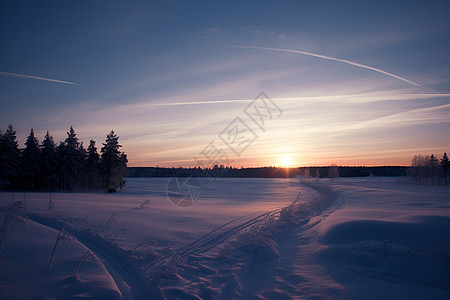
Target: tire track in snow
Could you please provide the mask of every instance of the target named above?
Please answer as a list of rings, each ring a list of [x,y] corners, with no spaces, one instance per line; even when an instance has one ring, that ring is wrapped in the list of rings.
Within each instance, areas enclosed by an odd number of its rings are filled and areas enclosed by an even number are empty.
[[[154,288],[149,287],[145,280],[134,267],[129,264],[124,258],[122,254],[111,250],[111,244],[96,237],[89,231],[77,231],[68,226],[66,229],[69,233],[76,237],[78,241],[95,254],[100,259],[107,270],[114,280],[124,299],[162,299],[158,291]],[[35,222],[59,231],[62,226],[66,225],[66,224],[58,220],[33,214],[31,214],[30,219]]]

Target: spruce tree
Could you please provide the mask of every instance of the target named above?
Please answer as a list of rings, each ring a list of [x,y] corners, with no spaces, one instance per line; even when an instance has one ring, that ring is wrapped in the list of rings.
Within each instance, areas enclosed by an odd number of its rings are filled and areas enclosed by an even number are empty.
[[[67,133],[67,138],[56,147],[52,137],[47,130],[44,140],[40,146],[32,128],[25,144],[25,149],[19,150],[16,138],[16,133],[10,124],[6,132],[0,131],[0,190],[10,190],[19,189],[49,191],[59,190],[72,191],[77,188],[84,188],[93,189],[104,188],[109,191],[113,191],[118,188],[122,188],[125,182],[123,178],[127,170],[127,155],[119,150],[121,146],[118,141],[119,137],[111,131],[108,135],[99,155],[93,139],[86,150],[79,141],[72,126]]]
[[[16,131],[14,131],[13,126],[9,125],[5,133],[0,134],[0,189],[12,189],[17,188],[19,183],[20,163],[20,152],[18,148],[18,144],[16,138]]]
[[[44,190],[53,191],[57,187],[58,181],[58,166],[59,162],[56,151],[56,147],[52,136],[50,136],[48,129],[41,147],[41,157],[43,180]]]
[[[65,190],[72,191],[79,183],[80,178],[82,174],[84,160],[80,148],[80,144],[77,137],[75,131],[71,125],[69,132],[67,132],[68,136],[65,141],[60,147],[60,151],[62,162],[62,168],[64,180],[63,186]]]
[[[26,146],[22,154],[22,169],[23,183],[26,190],[36,190],[40,188],[41,184],[40,167],[41,169],[41,155],[39,147],[39,143],[36,137],[35,137],[33,129],[31,129],[30,134],[27,138],[25,145]]]
[[[118,141],[119,138],[112,129],[111,132],[107,135],[106,140],[101,150],[101,173],[103,181],[103,187],[109,192],[114,192],[118,188],[122,186],[123,177],[126,171],[126,166],[127,160],[125,154],[120,152],[119,149],[121,146]]]
[[[95,145],[95,141],[91,139],[87,150],[86,169],[86,176],[88,181],[88,185],[87,183],[89,189],[96,189],[101,187],[100,172],[99,173],[100,161],[100,156],[97,151],[97,147]]]

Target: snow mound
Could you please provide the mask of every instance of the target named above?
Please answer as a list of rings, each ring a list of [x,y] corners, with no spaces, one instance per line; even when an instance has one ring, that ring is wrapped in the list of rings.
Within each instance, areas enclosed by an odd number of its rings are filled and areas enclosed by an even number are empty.
[[[121,299],[122,296],[113,279],[102,264],[86,261],[80,267],[77,277],[72,277],[72,272],[83,255],[88,249],[82,244],[75,240],[68,244],[57,246],[53,267],[48,271],[47,267],[54,244],[58,235],[58,231],[34,222],[27,219],[28,232],[22,231],[13,233],[10,238],[9,245],[4,251],[3,277],[4,285],[0,291],[0,299],[38,299],[55,298],[59,299],[80,298],[103,299]]]
[[[313,228],[317,240],[325,246],[316,255],[318,262],[325,266],[334,279],[346,289],[351,297],[357,299],[450,299],[450,191],[448,187],[431,187],[424,188],[408,185],[399,185],[392,181],[377,182],[376,180],[364,181],[339,179],[335,184],[335,188],[345,201],[342,207],[328,215],[322,222],[316,224]]]

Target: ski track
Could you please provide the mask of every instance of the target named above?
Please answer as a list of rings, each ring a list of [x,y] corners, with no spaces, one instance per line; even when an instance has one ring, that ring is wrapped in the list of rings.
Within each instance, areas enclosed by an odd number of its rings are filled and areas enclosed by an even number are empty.
[[[270,299],[274,298],[289,299],[308,299],[313,295],[320,295],[325,299],[347,299],[348,297],[345,292],[335,286],[329,287],[329,282],[333,281],[325,269],[321,266],[317,266],[315,261],[311,256],[310,248],[307,248],[311,241],[312,237],[304,232],[310,228],[307,221],[310,217],[322,216],[326,218],[330,212],[339,209],[342,204],[337,201],[337,194],[333,192],[331,195],[326,195],[322,187],[308,182],[301,182],[301,185],[310,190],[314,194],[327,197],[329,201],[326,206],[313,209],[305,216],[304,221],[297,224],[288,231],[278,244],[279,259],[275,261],[262,262],[262,264],[250,264],[245,268],[240,281],[241,286],[239,299],[252,299],[260,297]],[[310,269],[307,273],[303,272],[305,267]],[[319,222],[324,221],[321,217]],[[325,280],[324,284],[321,280]]]
[[[271,216],[280,212],[284,208],[278,208],[267,212],[263,213],[245,222],[229,228],[228,224],[229,225],[240,219],[247,217],[255,213],[235,219],[217,228],[206,234],[197,240],[183,247],[176,250],[180,253],[182,257],[186,257],[190,255],[204,253],[212,249],[237,233],[241,231],[250,227],[259,221],[267,217]],[[218,230],[223,229],[222,232]]]
[[[161,286],[163,294],[170,299],[179,296],[178,292],[184,290],[188,282],[194,284],[205,281],[207,285],[216,282],[226,282],[219,293],[212,297],[216,299],[254,299],[260,296],[272,299],[306,296],[311,292],[316,294],[327,293],[331,299],[336,299],[321,281],[316,278],[329,277],[322,267],[314,273],[316,277],[302,276],[303,269],[298,270],[295,266],[299,259],[310,266],[314,266],[313,261],[303,246],[308,244],[309,236],[304,236],[305,225],[310,218],[321,215],[334,208],[336,195],[329,186],[319,186],[313,183],[303,183],[299,184],[308,191],[305,198],[302,194],[305,189],[300,192],[291,204],[264,212],[260,211],[236,218],[211,230],[199,238],[175,250],[171,254],[165,256],[152,266],[157,267],[171,262],[171,256],[188,259],[187,263],[192,260],[199,264],[217,270],[210,275],[193,272],[189,268],[176,271],[185,282],[181,286],[169,280]],[[283,210],[291,206],[295,206],[301,202],[305,210],[298,222],[293,224],[284,237],[284,241],[279,247],[280,258],[278,260],[256,263],[243,257],[232,260],[225,263],[221,260],[217,261],[214,253],[206,254],[211,250],[225,245],[226,241],[238,236],[247,229],[269,218],[278,217]],[[208,289],[198,289],[186,290],[182,298],[208,297]],[[237,265],[241,265],[238,272],[235,271]]]
[[[204,253],[212,249],[241,231],[246,229],[252,226],[256,223],[266,218],[271,217],[279,213],[284,209],[291,205],[296,204],[300,200],[301,192],[299,192],[293,202],[287,206],[283,206],[263,213],[258,212],[239,217],[228,222],[216,228],[194,241],[176,250],[181,256],[183,258],[192,255]],[[258,213],[260,214],[243,223],[233,226],[229,226],[240,220],[247,218]],[[168,257],[162,259],[169,258]]]
[[[100,259],[107,270],[114,280],[124,299],[159,299],[161,298],[158,292],[149,288],[145,281],[135,268],[128,263],[121,254],[111,250],[110,245],[98,238],[93,237],[91,232],[83,231],[76,231],[69,227],[65,227],[67,231],[77,238],[77,240],[90,250]],[[57,220],[41,216],[35,214],[31,214],[30,219],[35,222],[59,231],[65,224]]]
[[[111,251],[111,245],[107,242],[98,237],[93,236],[92,232],[84,230],[75,230],[70,227],[66,229],[72,234],[83,244],[93,252],[102,262],[107,270],[112,276],[124,299],[158,299],[162,297],[156,287],[151,287],[146,283],[146,279],[129,263],[120,251]],[[217,227],[190,243],[175,250],[174,253],[169,254],[158,260],[155,265],[165,264],[163,263],[175,253],[182,258],[205,253],[223,244],[226,240],[235,236],[240,232],[269,217],[276,216],[288,205],[264,212],[256,212],[236,218],[224,224]],[[47,217],[31,214],[30,219],[45,226],[58,230],[66,223]],[[322,194],[320,188],[310,184],[301,184],[316,193]],[[300,200],[301,191],[290,205],[295,204]]]
[[[92,233],[85,231],[77,231],[69,227],[65,227],[69,232],[76,237],[79,242],[89,249],[100,259],[107,270],[114,280],[124,299],[157,299],[161,296],[154,291],[150,291],[141,277],[132,266],[125,261],[120,253],[117,253],[107,248],[106,242],[102,241],[98,238],[92,237]],[[280,212],[285,206],[266,212],[257,212],[236,218],[222,225],[217,227],[194,241],[174,251],[179,254],[184,258],[192,255],[204,253],[223,243],[223,242],[241,231],[250,227],[259,221]],[[35,222],[59,231],[66,224],[61,221],[31,213],[30,219]],[[252,216],[258,213],[258,215],[242,223],[235,225],[238,221]],[[169,254],[157,262],[157,264],[163,262],[174,254]]]

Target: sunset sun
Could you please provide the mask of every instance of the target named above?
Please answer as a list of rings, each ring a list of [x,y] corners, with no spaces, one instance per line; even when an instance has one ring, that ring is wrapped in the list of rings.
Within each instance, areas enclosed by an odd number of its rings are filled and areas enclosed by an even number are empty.
[[[280,162],[280,166],[283,167],[287,168],[292,166],[293,164],[291,157],[289,154],[286,154],[282,155]]]

